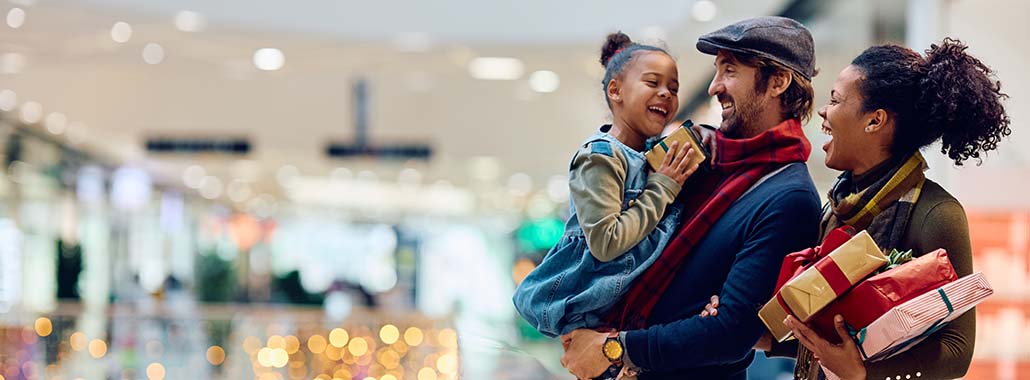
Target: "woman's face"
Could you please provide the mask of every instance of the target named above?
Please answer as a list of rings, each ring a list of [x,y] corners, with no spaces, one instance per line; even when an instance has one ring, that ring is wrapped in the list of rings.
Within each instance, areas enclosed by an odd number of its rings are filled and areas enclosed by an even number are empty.
[[[855,67],[849,65],[840,72],[833,85],[828,103],[817,112],[824,120],[822,124],[822,132],[830,136],[830,141],[823,145],[823,149],[826,153],[825,164],[829,168],[844,171],[853,171],[864,167],[863,163],[867,161],[864,156],[872,154],[880,149],[880,145],[873,133],[866,132],[864,128],[870,124],[872,114],[863,111],[863,97],[859,90],[858,85],[863,78],[861,71]]]

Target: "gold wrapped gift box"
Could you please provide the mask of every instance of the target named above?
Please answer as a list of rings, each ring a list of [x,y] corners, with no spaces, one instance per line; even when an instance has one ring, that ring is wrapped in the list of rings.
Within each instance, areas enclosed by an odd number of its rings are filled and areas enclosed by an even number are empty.
[[[691,155],[689,165],[700,163],[706,160],[705,154],[706,150],[702,148],[696,136],[689,131],[690,126],[685,125],[680,127],[656,143],[652,149],[645,153],[646,158],[648,163],[653,170],[657,171],[672,145],[673,142],[679,142],[679,147],[683,147],[685,143],[693,147],[694,151]]]
[[[791,313],[802,322],[806,322],[855,284],[859,282],[886,263],[886,258],[866,230],[858,234],[794,278],[786,282],[778,292]],[[777,341],[782,342],[790,337],[790,329],[785,326],[783,321],[788,314],[775,295],[759,312],[759,316]]]

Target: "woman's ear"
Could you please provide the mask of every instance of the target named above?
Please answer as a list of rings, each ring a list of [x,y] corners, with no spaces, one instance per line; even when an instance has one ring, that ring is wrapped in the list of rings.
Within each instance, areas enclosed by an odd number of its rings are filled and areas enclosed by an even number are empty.
[[[613,78],[608,82],[607,91],[607,96],[610,101],[616,103],[621,103],[621,89],[618,82],[617,78]]]
[[[864,129],[865,132],[870,133],[876,133],[884,130],[891,121],[890,118],[890,114],[883,109],[877,109],[869,114],[867,124]]]

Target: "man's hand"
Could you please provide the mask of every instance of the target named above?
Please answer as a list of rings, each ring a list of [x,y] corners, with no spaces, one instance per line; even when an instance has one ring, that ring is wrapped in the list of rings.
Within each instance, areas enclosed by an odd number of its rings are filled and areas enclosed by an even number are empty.
[[[561,359],[561,364],[579,379],[590,379],[600,376],[611,364],[602,351],[603,345],[607,338],[608,334],[586,329],[578,329],[560,337],[566,350]]]
[[[712,163],[716,162],[717,152],[716,135],[716,131],[697,125],[693,125],[692,127],[695,132],[702,138],[702,144],[706,146],[708,150],[711,155],[711,161]]]

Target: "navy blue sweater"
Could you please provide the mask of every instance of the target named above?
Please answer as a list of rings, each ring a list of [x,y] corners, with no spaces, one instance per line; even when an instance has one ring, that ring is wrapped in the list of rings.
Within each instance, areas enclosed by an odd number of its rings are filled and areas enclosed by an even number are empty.
[[[626,332],[626,348],[632,363],[646,370],[639,379],[706,379],[739,378],[754,357],[752,348],[765,329],[756,313],[771,297],[784,255],[816,244],[821,203],[805,164],[791,165],[751,190],[733,204],[729,208],[688,256],[670,286],[661,297],[648,321],[649,329]],[[699,314],[714,293],[720,296],[719,315],[700,319]]]

